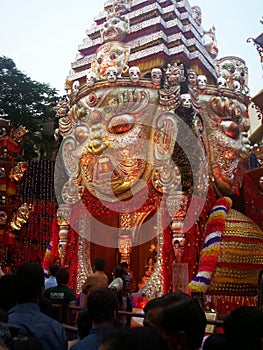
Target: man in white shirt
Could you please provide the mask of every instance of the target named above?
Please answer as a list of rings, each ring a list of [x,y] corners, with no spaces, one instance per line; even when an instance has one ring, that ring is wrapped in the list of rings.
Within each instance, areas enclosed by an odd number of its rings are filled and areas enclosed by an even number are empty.
[[[57,286],[56,274],[59,269],[59,266],[55,264],[51,265],[50,265],[48,273],[49,277],[45,279],[45,290],[51,287],[53,287]]]

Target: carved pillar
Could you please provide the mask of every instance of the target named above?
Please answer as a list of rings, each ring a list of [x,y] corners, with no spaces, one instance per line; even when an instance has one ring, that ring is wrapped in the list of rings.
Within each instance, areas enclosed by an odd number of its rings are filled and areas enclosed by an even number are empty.
[[[182,254],[184,248],[185,234],[183,231],[183,226],[186,213],[187,205],[187,198],[183,191],[172,191],[169,195],[166,202],[169,215],[173,218],[172,219],[171,228],[173,236],[172,240],[175,258],[176,262],[180,263]]]
[[[64,265],[66,253],[66,250],[67,238],[69,226],[70,221],[71,209],[70,205],[63,204],[59,206],[57,213],[57,222],[60,228],[59,231],[59,239],[58,248],[60,263],[63,268]]]

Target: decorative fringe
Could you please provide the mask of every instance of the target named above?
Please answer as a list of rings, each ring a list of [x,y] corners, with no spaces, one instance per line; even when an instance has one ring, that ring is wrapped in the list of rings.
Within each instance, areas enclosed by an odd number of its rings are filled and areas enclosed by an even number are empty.
[[[217,317],[220,319],[224,318],[230,311],[237,308],[241,306],[250,306],[257,307],[257,296],[244,296],[236,295],[238,296],[222,295],[212,295],[211,306],[213,309],[217,311]]]
[[[221,197],[215,204],[209,216],[206,226],[206,237],[201,251],[200,258],[200,262],[198,272],[194,279],[189,283],[189,287],[192,292],[198,292],[205,293],[210,285],[212,275],[216,267],[220,250],[220,246],[222,238],[222,234],[225,228],[225,222],[228,212],[232,205],[232,200],[228,197]]]

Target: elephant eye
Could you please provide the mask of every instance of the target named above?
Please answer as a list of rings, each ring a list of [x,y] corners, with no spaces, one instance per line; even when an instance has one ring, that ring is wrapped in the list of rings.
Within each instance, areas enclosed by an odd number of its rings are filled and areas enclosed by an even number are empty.
[[[107,126],[107,129],[110,133],[115,134],[122,134],[127,132],[132,129],[135,123],[134,117],[130,115],[126,114],[124,115],[118,115],[111,118]]]

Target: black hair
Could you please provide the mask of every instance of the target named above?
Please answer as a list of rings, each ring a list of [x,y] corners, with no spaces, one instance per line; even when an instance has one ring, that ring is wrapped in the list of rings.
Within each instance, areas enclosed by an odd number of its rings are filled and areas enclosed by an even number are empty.
[[[58,285],[65,284],[63,285],[67,285],[68,284],[70,275],[67,269],[62,268],[58,270],[56,274],[56,277]]]
[[[245,349],[256,350],[261,350],[261,340],[263,337],[263,314],[260,310],[253,306],[242,306],[233,310],[225,317],[224,322],[224,331],[227,341],[232,349],[237,349],[241,350]]]
[[[94,266],[97,271],[103,271],[105,267],[105,260],[102,258],[95,258],[94,262]]]
[[[7,311],[16,305],[15,283],[15,282],[13,274],[5,274],[7,275],[3,275],[0,279],[0,308],[6,311]]]
[[[33,302],[37,302],[38,298],[42,295],[42,290],[44,287],[44,272],[42,266],[38,263],[28,262],[18,267],[14,274],[15,286],[15,291],[16,299],[18,303]]]
[[[163,311],[160,317],[160,325],[165,332],[169,336],[175,336],[181,331],[185,333],[189,350],[193,350],[201,347],[207,321],[205,313],[200,304],[197,300],[186,294],[181,292],[176,292],[163,296],[163,305],[164,303]]]
[[[108,350],[135,350],[133,349],[140,350],[168,350],[168,347],[160,335],[150,328],[144,327],[134,327],[132,328],[124,329],[122,328],[110,334],[102,341],[103,349]]]
[[[53,265],[50,265],[49,270],[51,276],[55,276],[57,272],[59,269],[59,265],[55,264],[51,264]]]
[[[144,313],[147,313],[149,310],[161,307],[163,308],[169,305],[177,299],[178,300],[180,296],[181,295],[176,295],[176,297],[175,298],[175,293],[170,293],[159,297],[157,297],[148,301],[143,310],[144,310]]]
[[[114,320],[115,313],[118,309],[119,305],[117,297],[115,292],[110,289],[106,287],[107,288],[100,288],[92,290],[90,294],[88,299],[87,306],[91,318],[93,322],[98,323],[108,322]]]
[[[224,334],[212,334],[206,338],[203,344],[202,349],[203,350],[225,350],[229,349],[230,350],[228,347],[228,345]]]
[[[114,277],[116,278],[118,277],[123,278],[123,272],[121,266],[116,266],[114,269]]]
[[[119,265],[122,267],[124,267],[128,268],[128,264],[125,260],[125,262],[123,262]]]
[[[143,313],[147,313],[150,310],[161,306],[161,299],[162,301],[161,297],[156,297],[156,298],[149,300],[145,306],[143,310],[145,312]]]
[[[88,311],[89,310],[85,307],[83,308],[82,308],[78,314],[77,321],[78,335],[81,340],[89,334],[89,331],[92,327],[92,322],[90,314]]]

